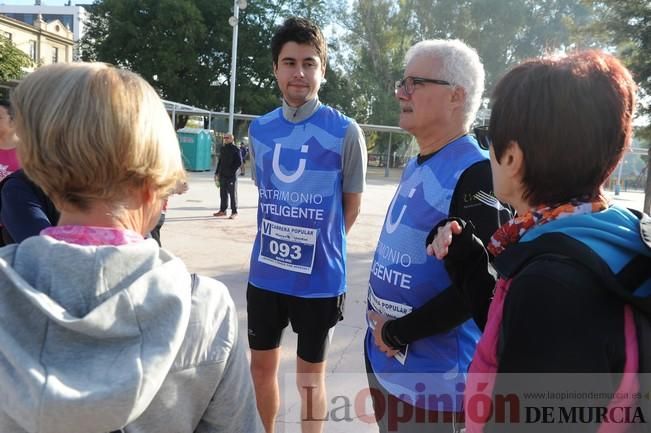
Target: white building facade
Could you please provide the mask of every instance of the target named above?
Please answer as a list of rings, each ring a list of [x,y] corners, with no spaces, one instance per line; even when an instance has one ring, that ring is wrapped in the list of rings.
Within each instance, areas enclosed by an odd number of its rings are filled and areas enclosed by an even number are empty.
[[[55,63],[68,62],[73,61],[73,48],[74,44],[72,31],[68,30],[64,24],[57,20],[48,23],[43,20],[36,19],[34,25],[30,25],[17,20],[0,15],[0,35],[10,40],[15,46],[29,56],[33,63],[34,67]]]
[[[0,4],[0,14],[21,22],[34,26],[38,28],[42,27],[40,21],[44,21],[48,26],[48,31],[52,31],[49,25],[58,21],[57,25],[67,28],[72,34],[72,38],[74,42],[73,59],[78,60],[80,56],[79,43],[85,32],[84,24],[88,18],[88,14],[86,10],[83,6],[76,5],[58,6],[43,5],[37,0],[35,5],[12,5]]]

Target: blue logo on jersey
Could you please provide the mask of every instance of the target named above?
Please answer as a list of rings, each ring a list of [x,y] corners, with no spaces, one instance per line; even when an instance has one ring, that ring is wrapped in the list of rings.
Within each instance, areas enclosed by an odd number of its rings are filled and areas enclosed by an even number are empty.
[[[400,224],[403,216],[407,207],[407,204],[404,204],[402,207],[397,221],[393,221],[392,218],[395,203],[400,194],[398,193],[394,198],[389,208],[386,222],[385,227],[386,232],[389,234],[393,233],[398,227]],[[408,198],[412,198],[415,193],[416,188],[412,188],[408,194]]]
[[[306,159],[302,157],[299,161],[298,169],[294,173],[288,174],[283,173],[280,167],[280,156],[281,144],[276,142],[274,149],[272,165],[273,171],[277,178],[283,182],[288,183],[293,183],[301,177],[304,172],[306,165]],[[308,152],[309,146],[307,145],[302,145],[300,152],[305,154]]]

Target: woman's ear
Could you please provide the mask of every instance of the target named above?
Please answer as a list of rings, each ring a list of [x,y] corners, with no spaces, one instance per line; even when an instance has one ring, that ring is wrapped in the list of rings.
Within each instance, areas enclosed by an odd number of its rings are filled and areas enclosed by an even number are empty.
[[[506,174],[510,177],[519,181],[521,181],[524,175],[524,155],[517,141],[510,141],[506,149],[503,153],[501,159],[500,164],[504,169]]]
[[[505,178],[509,179],[508,181],[511,185],[511,193],[509,203],[515,208],[518,215],[524,215],[531,206],[525,196],[526,189],[523,182],[525,171],[525,166],[524,155],[522,149],[517,141],[511,141],[502,156],[501,164]]]
[[[155,202],[158,198],[158,192],[153,183],[151,182],[145,182],[140,188],[139,195],[143,205],[144,204],[149,205]]]

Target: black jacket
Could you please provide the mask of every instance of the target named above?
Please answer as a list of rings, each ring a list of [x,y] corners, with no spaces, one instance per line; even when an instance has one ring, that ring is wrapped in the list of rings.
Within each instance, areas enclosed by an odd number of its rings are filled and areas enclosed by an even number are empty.
[[[454,240],[445,259],[445,265],[455,286],[460,290],[479,327],[483,330],[497,275],[507,279],[513,279],[505,299],[498,351],[500,372],[520,373],[527,372],[573,372],[600,373],[621,371],[625,360],[623,321],[623,301],[607,289],[594,273],[570,258],[579,255],[568,248],[578,242],[573,240],[562,243],[562,234],[544,235],[532,241],[511,245],[489,265],[487,251],[473,233],[472,226],[462,223],[464,230]],[[567,255],[547,254],[550,243]],[[557,338],[560,334],[566,338]]]
[[[0,184],[0,222],[3,226],[0,244],[20,243],[28,237],[38,235],[42,229],[58,224],[59,213],[52,202],[41,189],[28,178],[22,169],[20,169],[6,177]]]
[[[217,175],[224,178],[235,177],[238,169],[242,163],[241,155],[239,149],[231,143],[225,144],[221,147],[219,159],[215,173]]]

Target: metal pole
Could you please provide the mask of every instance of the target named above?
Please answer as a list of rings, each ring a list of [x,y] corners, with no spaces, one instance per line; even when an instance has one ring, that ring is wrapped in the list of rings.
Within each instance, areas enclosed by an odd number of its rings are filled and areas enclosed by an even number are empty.
[[[389,132],[389,141],[387,153],[387,158],[385,166],[385,174],[384,176],[388,178],[389,176],[389,168],[391,151],[392,139],[392,134],[393,133]]]
[[[237,47],[238,35],[239,7],[239,0],[234,0],[234,18],[232,46],[232,55],[230,87],[229,117],[228,133],[233,133],[234,115],[235,90],[236,78]]]
[[[622,158],[619,164],[617,179],[615,187],[615,195],[619,195],[619,194],[621,190],[621,181],[622,169],[624,164],[624,160],[625,158],[626,157]]]

